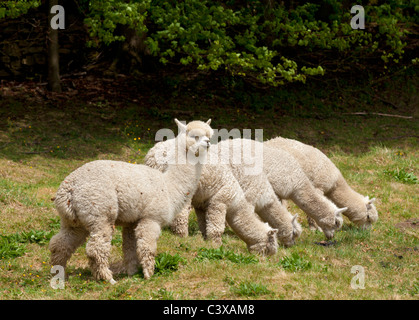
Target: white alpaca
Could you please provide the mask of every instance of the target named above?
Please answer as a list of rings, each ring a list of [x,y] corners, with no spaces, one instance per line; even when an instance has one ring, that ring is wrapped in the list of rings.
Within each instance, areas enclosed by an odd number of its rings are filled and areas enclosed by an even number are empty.
[[[284,150],[291,154],[297,160],[307,177],[318,190],[331,200],[338,206],[343,206],[349,209],[343,213],[356,225],[363,228],[368,228],[373,223],[378,220],[378,213],[373,203],[375,198],[371,199],[367,196],[365,197],[353,190],[347,183],[340,171],[326,155],[318,149],[295,140],[278,137],[264,143],[265,146],[272,148]]]
[[[203,166],[202,174],[197,190],[192,199],[192,204],[195,209],[200,229],[204,238],[212,240],[218,244],[221,244],[221,236],[224,231],[226,220],[235,233],[247,244],[249,251],[267,255],[275,254],[277,250],[277,244],[276,237],[277,229],[273,229],[267,224],[262,222],[254,213],[254,206],[247,202],[246,197],[238,182],[231,171],[228,165],[222,164],[212,164],[208,163]],[[167,165],[171,160],[172,155],[170,150],[173,150],[173,140],[166,141],[157,143],[154,147],[149,150],[144,160],[145,164],[163,171],[167,170]],[[190,206],[186,205],[184,210],[177,217],[176,225],[181,231],[183,235],[187,234],[188,219]],[[211,158],[212,151],[210,149],[208,158]]]
[[[339,209],[313,186],[304,173],[298,162],[288,153],[284,151],[267,147],[262,143],[246,139],[235,139],[221,142],[213,146],[209,154],[208,161],[212,158],[214,151],[217,147],[220,160],[228,151],[227,158],[233,173],[245,192],[247,200],[255,206],[262,219],[269,222],[273,227],[278,228],[281,236],[281,230],[292,230],[298,236],[301,231],[301,227],[295,228],[295,223],[285,207],[277,200],[269,203],[268,199],[272,199],[270,189],[281,199],[291,199],[319,225],[328,239],[334,237],[334,232],[342,227],[343,221],[341,214],[348,208]],[[245,174],[246,163],[252,164],[252,156],[245,150],[259,150],[260,155],[259,159],[262,163],[251,165],[260,167],[264,172],[251,175]],[[241,163],[234,164],[232,154],[242,154]],[[270,182],[271,188],[266,187],[266,181]],[[219,225],[218,233],[222,232],[223,228]],[[289,228],[290,222],[294,225],[293,229]],[[230,152],[235,149],[240,149],[242,153],[236,151]],[[272,204],[275,210],[269,210]],[[176,229],[183,229],[178,225],[176,225]],[[179,219],[173,222],[179,224]],[[187,215],[182,211],[182,216]],[[182,223],[187,219],[182,218]]]
[[[51,264],[65,267],[68,260],[77,248],[90,236],[86,246],[86,252],[94,277],[115,283],[108,261],[114,225],[123,225],[123,240],[124,262],[129,274],[136,273],[139,261],[146,279],[153,275],[157,243],[162,227],[169,224],[194,194],[199,181],[202,169],[202,161],[187,161],[195,156],[205,159],[210,138],[213,132],[208,122],[194,121],[185,126],[175,119],[180,133],[174,141],[181,151],[179,155],[183,160],[183,164],[171,165],[165,173],[143,165],[136,165],[118,161],[99,160],[88,163],[74,171],[61,183],[56,195],[55,204],[61,219],[61,231],[51,239],[49,246],[51,253]]]
[[[191,201],[195,208],[201,232],[205,238],[221,244],[221,236],[224,232],[226,213],[228,222],[230,214],[235,216],[236,225],[229,224],[236,233],[245,234],[239,231],[240,220],[244,224],[261,224],[252,214],[248,213],[245,221],[243,215],[236,207],[237,200],[231,205],[231,194],[240,195],[240,203],[244,203],[244,199],[249,203],[262,219],[278,231],[278,240],[287,247],[294,244],[295,240],[301,233],[301,227],[296,218],[291,215],[278,199],[262,169],[257,173],[249,175],[247,171],[252,171],[244,165],[234,163],[243,163],[241,147],[237,150],[233,150],[233,146],[226,143],[221,142],[210,149],[208,156],[207,163],[203,168],[198,190]],[[163,158],[168,155],[173,143],[169,140],[164,142],[157,143],[148,153],[145,158],[145,164],[164,171],[165,167]],[[189,209],[189,205],[177,217],[172,225],[172,230],[184,236],[187,232]],[[237,154],[239,159],[233,159]],[[242,196],[244,191],[244,198]]]
[[[306,176],[296,160],[288,153],[282,150],[272,149],[266,147],[263,143],[247,139],[236,139],[219,142],[219,149],[222,150],[224,145],[229,145],[230,149],[238,148],[242,149],[243,164],[239,165],[230,164],[233,168],[246,167],[246,163],[251,164],[255,168],[260,167],[265,174],[275,194],[281,199],[290,199],[295,203],[321,226],[325,235],[329,239],[333,237],[335,230],[339,229],[343,222],[341,215],[347,208],[339,209],[315,189]],[[251,182],[256,176],[242,174],[241,180]],[[252,155],[249,150],[252,150],[259,155],[256,159],[256,154]],[[284,206],[283,212],[287,212]],[[218,147],[215,144],[213,148]],[[282,217],[286,217],[283,213]],[[261,162],[258,165],[257,161]],[[233,153],[237,154],[237,151]]]

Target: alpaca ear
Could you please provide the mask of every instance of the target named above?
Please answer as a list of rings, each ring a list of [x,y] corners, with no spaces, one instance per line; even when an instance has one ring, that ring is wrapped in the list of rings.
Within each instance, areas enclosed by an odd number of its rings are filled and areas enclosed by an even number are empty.
[[[211,121],[211,119],[210,119],[205,123],[208,125],[210,125]]]
[[[369,196],[366,196],[365,198],[367,201],[366,206],[367,210],[368,210],[372,209],[372,205],[376,200],[376,198],[369,199]]]
[[[179,133],[187,132],[186,131],[186,127],[187,129],[186,125],[181,122],[177,119],[175,118],[174,120],[178,127]]]
[[[335,211],[335,215],[338,216],[339,214],[344,212],[348,210],[348,209],[347,207],[343,207],[343,208],[338,209]]]
[[[294,223],[297,222],[298,214],[298,213],[294,215],[294,218],[293,216],[291,223],[292,221],[292,225],[296,224]]]

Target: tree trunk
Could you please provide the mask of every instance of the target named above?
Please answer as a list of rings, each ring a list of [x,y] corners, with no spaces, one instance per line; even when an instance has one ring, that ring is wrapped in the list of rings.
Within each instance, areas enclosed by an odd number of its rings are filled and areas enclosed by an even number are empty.
[[[48,47],[48,85],[49,89],[53,92],[61,92],[61,87],[59,69],[59,54],[58,33],[58,29],[53,29],[51,26],[51,18],[55,15],[51,13],[51,7],[58,4],[58,0],[49,0],[49,4],[48,9],[49,7],[48,22],[48,31],[47,39]]]

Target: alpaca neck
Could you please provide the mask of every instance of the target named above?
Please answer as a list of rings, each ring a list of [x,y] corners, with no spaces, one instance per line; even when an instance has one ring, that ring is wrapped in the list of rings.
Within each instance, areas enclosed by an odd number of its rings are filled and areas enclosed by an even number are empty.
[[[191,199],[195,192],[196,191],[202,170],[202,165],[199,161],[195,164],[192,164],[187,161],[185,155],[178,158],[176,163],[169,165],[168,170],[164,173],[168,192],[168,195],[171,202],[172,216],[175,217]]]
[[[341,176],[338,180],[335,186],[328,195],[332,200],[339,208],[346,207],[349,209],[343,213],[346,216],[352,221],[357,219],[360,213],[366,211],[364,197],[360,194],[352,189],[347,183],[343,177]]]

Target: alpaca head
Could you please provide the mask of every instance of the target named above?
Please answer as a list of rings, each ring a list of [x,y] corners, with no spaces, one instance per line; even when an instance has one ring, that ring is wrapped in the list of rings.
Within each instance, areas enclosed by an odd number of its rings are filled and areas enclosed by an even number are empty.
[[[288,232],[288,234],[280,236],[278,232],[278,237],[281,237],[280,242],[286,247],[290,247],[295,244],[296,239],[300,236],[302,232],[302,228],[300,224],[297,219],[299,214],[295,214],[292,218],[291,223],[292,227],[291,232]]]
[[[349,209],[346,207],[343,208],[337,209],[334,214],[334,223],[330,224],[326,227],[322,225],[321,227],[327,239],[332,239],[336,230],[339,230],[342,226],[343,224],[343,220],[342,213]]]
[[[266,229],[266,236],[263,240],[258,242],[258,243],[252,245],[248,245],[248,249],[250,252],[267,256],[273,255],[277,253],[278,247],[277,237],[278,229],[273,229],[267,224],[269,223],[265,223]]]
[[[207,150],[210,146],[210,139],[213,134],[213,129],[210,127],[211,119],[210,119],[205,123],[201,121],[192,121],[186,125],[175,119],[176,124],[178,125],[179,133],[178,138],[185,147],[187,152],[191,151],[192,155],[198,156],[200,151]]]
[[[356,220],[353,221],[357,226],[366,229],[370,228],[372,224],[376,222],[378,219],[378,213],[373,203],[376,201],[376,198],[369,199],[369,196],[366,196],[363,200],[363,206],[362,204],[363,212],[359,214],[360,218]]]

